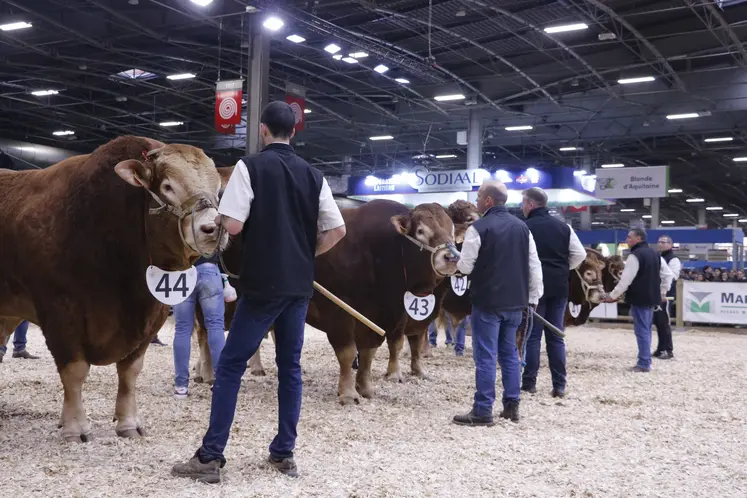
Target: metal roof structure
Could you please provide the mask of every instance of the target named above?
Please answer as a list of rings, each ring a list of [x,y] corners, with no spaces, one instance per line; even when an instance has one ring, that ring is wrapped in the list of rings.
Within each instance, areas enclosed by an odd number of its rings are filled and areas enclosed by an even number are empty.
[[[86,152],[120,134],[134,134],[200,146],[223,164],[233,163],[245,149],[244,137],[216,134],[213,123],[216,80],[240,78],[248,66],[248,25],[251,16],[281,18],[284,26],[271,33],[270,92],[273,99],[284,99],[287,82],[305,87],[308,109],[305,128],[294,141],[297,151],[328,174],[394,173],[421,163],[433,169],[464,169],[467,146],[457,144],[457,132],[467,129],[469,111],[478,111],[484,121],[483,150],[485,160],[499,165],[596,167],[604,163],[671,166],[672,186],[684,190],[661,201],[661,218],[688,225],[697,222],[696,207],[685,199],[703,197],[705,205],[724,209],[708,212],[710,226],[725,226],[733,222],[724,213],[747,214],[747,163],[733,160],[747,155],[747,1],[675,0],[351,0],[280,1],[214,0],[204,7],[191,0],[0,0],[0,138]],[[621,226],[646,211],[641,200],[626,200],[608,212],[594,215],[610,226]],[[556,32],[550,28],[583,23],[587,28]],[[441,102],[434,97],[461,93],[463,99]],[[532,125],[531,131],[506,131],[506,126]],[[337,59],[324,48],[333,43],[341,47]],[[392,135],[392,140],[370,141],[369,136]],[[196,75],[187,79],[166,78],[183,72]],[[298,44],[286,38],[294,34],[305,39]],[[636,83],[619,83],[630,78],[647,78]],[[159,124],[169,121],[183,123],[169,128]],[[688,119],[669,119],[680,114],[696,115]],[[50,95],[32,93],[46,90],[58,92]],[[52,135],[69,129],[74,135]],[[620,213],[622,207],[637,211]]]

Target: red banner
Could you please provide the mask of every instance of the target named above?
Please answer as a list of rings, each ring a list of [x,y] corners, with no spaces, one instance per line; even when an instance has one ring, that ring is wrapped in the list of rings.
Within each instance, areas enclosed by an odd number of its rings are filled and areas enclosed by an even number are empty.
[[[583,212],[588,211],[588,206],[567,206],[566,209],[567,212]]]
[[[230,80],[217,82],[216,91],[215,122],[215,129],[221,133],[235,133],[235,125],[241,124],[242,98],[242,90],[243,84],[242,80]]]
[[[286,94],[286,102],[293,108],[295,115],[295,128],[296,132],[304,130],[304,120],[305,98],[290,94]]]

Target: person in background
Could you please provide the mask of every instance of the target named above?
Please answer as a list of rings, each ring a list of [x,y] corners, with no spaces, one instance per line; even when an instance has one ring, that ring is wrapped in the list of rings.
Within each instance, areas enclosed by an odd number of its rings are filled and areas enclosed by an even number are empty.
[[[670,301],[665,298],[656,309],[654,313],[653,322],[657,330],[658,340],[657,347],[653,354],[654,357],[661,359],[673,359],[673,342],[671,325],[670,320]],[[676,297],[676,281],[680,278],[681,266],[681,261],[674,255],[673,248],[673,242],[670,236],[664,235],[658,238],[658,249],[662,258],[672,272],[672,282],[665,297]]]
[[[450,315],[446,315],[445,333],[446,335],[446,345],[452,344],[452,330],[453,330],[453,341],[456,356],[463,356],[466,342],[466,327],[469,326],[470,320],[470,316],[469,315],[459,322],[455,330],[451,329],[453,325]],[[429,327],[429,339],[431,346],[436,347],[437,330],[435,320]]]
[[[207,338],[213,369],[217,367],[221,352],[225,343],[225,331],[224,320],[225,306],[222,280],[218,263],[218,255],[216,254],[211,258],[202,257],[196,261],[197,279],[194,291],[186,300],[179,304],[173,306],[175,323],[175,332],[173,342],[173,351],[175,374],[174,398],[179,399],[186,399],[188,395],[189,371],[189,363],[191,351],[191,338],[195,322],[195,308],[198,301],[203,314],[205,325],[207,329]]]
[[[428,326],[428,334],[430,345],[433,347],[437,347],[438,328],[435,320]],[[453,343],[451,331],[452,327],[451,318],[448,316],[446,316],[445,321],[445,331],[446,341],[445,343],[447,347]]]
[[[40,357],[30,354],[26,348],[27,342],[27,333],[29,325],[29,322],[24,320],[20,325],[18,325],[14,332],[13,349],[12,358],[29,359],[37,359]],[[0,346],[0,363],[2,363],[4,355],[7,351],[7,344]]]
[[[499,415],[514,422],[519,422],[521,367],[516,341],[516,332],[529,305],[536,307],[543,292],[542,271],[533,237],[525,223],[508,212],[505,206],[509,194],[504,184],[498,181],[485,181],[477,193],[477,209],[483,216],[467,229],[457,270],[466,275],[472,274],[470,287],[473,355],[476,371],[476,390],[472,409],[468,413],[453,417],[453,423],[470,426],[493,426],[493,405],[495,400],[497,360],[500,364],[503,386],[503,410]]]
[[[522,210],[526,219],[526,223],[534,239],[542,269],[544,292],[537,306],[537,313],[562,331],[568,299],[570,270],[577,268],[586,259],[586,250],[571,227],[550,214],[547,206],[548,196],[542,189],[534,187],[522,192]],[[526,345],[526,363],[522,378],[522,390],[536,394],[536,381],[539,368],[541,343],[543,329],[545,333],[546,347],[553,386],[552,397],[564,397],[566,388],[566,352],[564,339],[554,334],[538,320],[534,320]]]
[[[660,255],[646,243],[646,232],[638,227],[629,231],[626,242],[630,249],[630,253],[625,262],[625,267],[619,282],[609,295],[604,298],[603,302],[615,302],[625,292],[625,302],[630,305],[630,313],[633,319],[635,333],[638,345],[638,362],[631,370],[635,372],[651,372],[651,339],[654,308],[664,301],[673,279],[673,274]]]
[[[173,465],[171,475],[211,483],[220,483],[220,470],[226,463],[224,452],[231,431],[241,380],[249,360],[256,352],[269,328],[274,324],[276,361],[278,376],[278,405],[277,434],[269,447],[268,463],[284,475],[296,477],[298,472],[293,453],[302,403],[302,383],[301,356],[308,305],[313,292],[315,257],[330,250],[346,235],[345,223],[328,183],[322,173],[296,154],[289,142],[295,133],[296,116],[293,108],[285,102],[273,101],[262,110],[260,121],[260,136],[265,146],[259,153],[244,157],[236,165],[220,202],[216,224],[222,224],[231,235],[242,234],[245,240],[262,242],[244,245],[239,283],[242,292],[224,348],[219,359],[213,391],[209,426],[201,445],[187,462]]]

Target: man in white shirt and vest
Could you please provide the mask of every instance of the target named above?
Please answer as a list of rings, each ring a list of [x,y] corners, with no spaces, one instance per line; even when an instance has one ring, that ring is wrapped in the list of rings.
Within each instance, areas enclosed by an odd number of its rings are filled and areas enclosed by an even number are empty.
[[[473,354],[476,370],[476,389],[472,410],[466,414],[454,416],[453,422],[460,425],[477,426],[493,426],[493,405],[495,400],[497,362],[500,363],[503,387],[503,410],[500,417],[519,422],[521,367],[516,341],[517,330],[522,320],[522,314],[530,304],[535,307],[543,293],[542,270],[533,237],[525,223],[507,211],[505,204],[509,196],[505,184],[497,181],[485,181],[478,191],[477,209],[484,216],[467,229],[457,270],[471,276],[470,296],[472,303],[472,332]]]
[[[658,344],[653,356],[664,360],[673,358],[673,347],[672,330],[670,320],[670,300],[668,299],[662,302],[659,307],[655,309],[653,322],[657,330],[658,340]],[[672,283],[667,293],[667,298],[674,298],[676,295],[676,283],[680,276],[681,270],[681,261],[674,255],[673,248],[673,242],[670,236],[666,235],[662,235],[658,240],[658,248],[662,258],[670,269],[673,275]]]
[[[241,233],[244,240],[240,281],[242,292],[225,345],[218,362],[213,390],[209,427],[201,446],[187,463],[174,465],[172,475],[210,483],[220,482],[220,469],[226,462],[223,452],[228,440],[236,406],[238,393],[247,362],[256,351],[269,328],[274,324],[276,356],[278,371],[278,432],[269,448],[269,463],[283,474],[295,477],[298,473],[293,455],[302,400],[301,356],[307,307],[313,290],[315,256],[326,252],[345,236],[345,224],[328,185],[321,172],[296,155],[289,143],[294,134],[295,116],[293,109],[284,102],[276,101],[269,104],[261,114],[261,135],[265,148],[238,161],[221,200],[216,225],[221,223],[232,236]]]
[[[630,313],[633,319],[635,333],[638,345],[638,360],[636,366],[631,369],[635,372],[650,372],[651,366],[651,345],[652,325],[654,308],[666,299],[666,295],[671,285],[673,274],[659,254],[646,243],[646,232],[638,227],[629,231],[626,241],[631,251],[625,262],[625,267],[619,282],[610,294],[602,301],[607,302],[614,302],[625,292],[625,302],[630,305]]]

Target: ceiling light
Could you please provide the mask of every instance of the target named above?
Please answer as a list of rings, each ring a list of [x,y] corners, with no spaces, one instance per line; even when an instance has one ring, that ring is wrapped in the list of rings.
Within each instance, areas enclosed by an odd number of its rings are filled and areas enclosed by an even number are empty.
[[[333,59],[338,60],[338,61],[342,59],[344,57],[340,54],[338,54],[333,56]]]
[[[620,212],[633,212],[636,210],[632,208],[623,208],[625,209],[621,209]]]
[[[642,218],[645,219],[651,219],[652,217],[652,215],[642,215]]]
[[[544,28],[545,33],[556,33],[572,31],[588,29],[588,25],[584,23],[574,23],[576,24],[563,25]]]
[[[747,157],[736,157],[732,160],[735,162],[747,162]]]
[[[699,117],[699,113],[685,113],[681,114],[674,114],[668,115],[665,117],[669,120],[690,119]]]
[[[671,194],[677,193],[681,193],[684,191],[681,189],[673,188],[668,190],[668,193],[673,193]]]
[[[308,114],[312,113],[312,110],[308,108],[305,108],[304,110],[304,114]]]
[[[409,84],[410,82],[410,81],[404,78],[396,78],[395,81],[401,84]]]
[[[378,73],[382,74],[388,71],[389,69],[390,68],[385,65],[382,64],[375,66],[374,71],[376,71]]]
[[[618,80],[619,85],[620,84],[631,84],[647,82],[651,82],[655,81],[655,77],[651,76],[646,76],[644,77],[627,78]]]
[[[594,221],[590,224],[595,225],[602,225],[605,223],[598,221]]]
[[[365,52],[353,52],[355,53],[350,53],[349,56],[354,58],[359,59],[363,58],[368,57],[369,54]]]
[[[532,130],[534,126],[528,125],[523,125],[519,126],[509,126],[505,127],[506,132],[507,131],[521,131]]]
[[[675,221],[668,220],[664,220],[659,223],[663,224],[675,224]]]
[[[54,130],[53,135],[58,136],[63,136],[74,135],[75,132],[70,130],[62,130],[60,131],[55,131]]]
[[[747,219],[739,219],[738,222],[743,223],[747,223]]]
[[[699,203],[704,202],[704,199],[702,198],[690,198],[692,199],[687,199],[686,202],[691,203]]]
[[[439,101],[448,101],[461,100],[466,98],[463,94],[450,94],[448,95],[444,95],[436,96],[435,95],[434,100]]]
[[[331,54],[335,54],[341,50],[341,47],[333,43],[328,45],[323,49],[326,51]]]
[[[298,35],[294,34],[287,37],[285,38],[288,40],[294,43],[301,43],[305,41],[306,39]]]
[[[562,147],[558,150],[562,152],[575,151],[577,150],[577,147]]]
[[[191,0],[191,2],[195,4],[203,7],[208,5],[212,3],[213,0]]]
[[[350,64],[356,64],[359,62],[358,60],[351,57],[345,57],[341,59],[343,61]]]
[[[54,90],[38,90],[40,91],[35,91],[31,92],[32,95],[37,96],[44,96],[55,95],[59,93],[58,91]]]
[[[183,122],[179,121],[168,121],[166,122],[162,122],[161,121],[160,126],[165,127],[170,127],[183,125]]]
[[[183,73],[179,74],[176,74],[167,76],[167,79],[172,80],[176,80],[191,79],[196,77],[196,75],[191,73]]]
[[[704,208],[709,211],[716,211],[723,210],[723,207],[717,206],[712,206]]]
[[[284,26],[284,22],[278,17],[273,16],[266,19],[263,23],[264,27],[271,31],[276,31]]]
[[[706,143],[723,142],[730,142],[734,140],[734,138],[732,137],[717,137],[715,138],[707,138],[704,140]]]
[[[740,216],[739,214],[731,213],[725,213],[727,214],[723,214],[723,217],[734,218],[734,217],[738,217]]]
[[[442,155],[436,155],[435,158],[438,159],[448,159],[455,158],[458,156],[454,154],[444,154]]]
[[[12,23],[0,25],[0,31],[10,31],[22,29],[31,28],[33,24],[25,22],[16,22]]]
[[[624,164],[620,163],[613,163],[609,164],[603,164],[602,163],[601,168],[623,168],[624,166]]]
[[[374,141],[392,140],[394,137],[390,135],[385,135],[381,136],[375,136],[369,137],[369,140]]]

